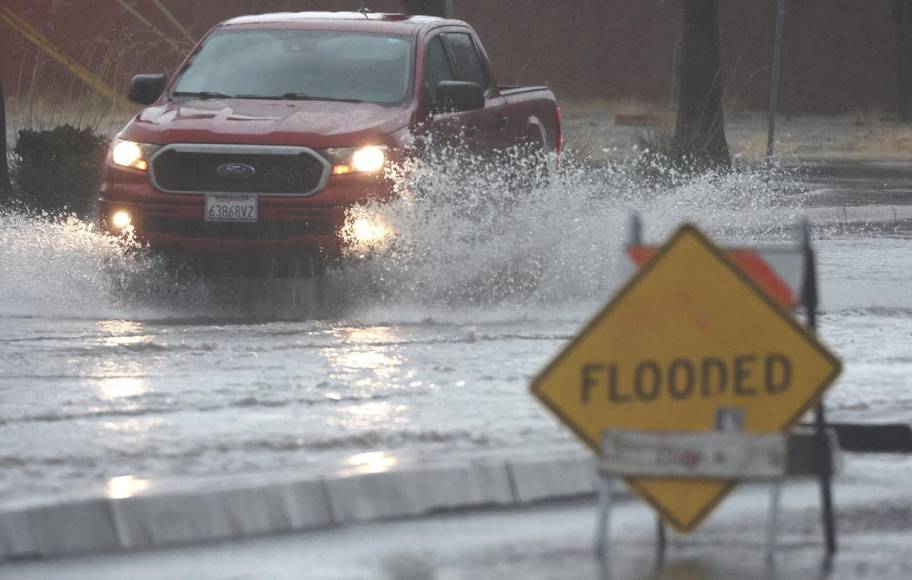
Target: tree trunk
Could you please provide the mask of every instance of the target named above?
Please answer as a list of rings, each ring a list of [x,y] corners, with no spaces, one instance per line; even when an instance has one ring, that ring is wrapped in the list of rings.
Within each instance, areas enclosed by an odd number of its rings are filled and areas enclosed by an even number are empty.
[[[11,191],[11,186],[8,162],[7,141],[7,133],[5,107],[5,94],[3,90],[2,79],[2,71],[0,71],[0,200],[8,195]]]
[[[901,121],[906,122],[912,121],[912,111],[910,107],[912,103],[912,0],[896,0],[894,6],[897,28],[897,85],[898,111]]]
[[[721,67],[721,55],[719,29],[719,0],[682,0],[683,25],[678,62],[677,110],[674,140],[676,150],[691,157],[697,168],[730,167],[731,160],[725,136],[722,100]]]
[[[409,14],[435,16],[447,18],[452,16],[450,15],[452,0],[401,0],[405,10]]]

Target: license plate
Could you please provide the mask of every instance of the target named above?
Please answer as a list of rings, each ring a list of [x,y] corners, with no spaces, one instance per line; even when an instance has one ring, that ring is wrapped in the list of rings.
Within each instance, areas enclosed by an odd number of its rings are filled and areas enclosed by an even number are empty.
[[[258,200],[256,195],[207,195],[205,207],[205,222],[223,222],[252,223],[258,221]]]

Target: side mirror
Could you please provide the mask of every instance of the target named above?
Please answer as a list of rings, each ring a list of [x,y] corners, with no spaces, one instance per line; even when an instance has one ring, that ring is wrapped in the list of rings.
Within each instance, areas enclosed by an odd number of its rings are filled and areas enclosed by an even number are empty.
[[[478,83],[459,81],[443,81],[438,84],[436,95],[436,101],[433,108],[434,112],[460,112],[478,110],[485,108],[485,96],[482,88]]]
[[[164,90],[166,81],[165,75],[157,74],[143,74],[134,76],[131,81],[128,97],[130,101],[144,105],[150,105],[158,100]]]

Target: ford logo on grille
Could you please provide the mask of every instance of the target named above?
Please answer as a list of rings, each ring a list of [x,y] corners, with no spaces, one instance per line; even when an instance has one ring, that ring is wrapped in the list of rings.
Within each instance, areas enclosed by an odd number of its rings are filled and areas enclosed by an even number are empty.
[[[224,178],[233,178],[244,179],[252,177],[256,172],[256,168],[250,165],[242,163],[227,163],[219,166],[216,171],[218,176]]]

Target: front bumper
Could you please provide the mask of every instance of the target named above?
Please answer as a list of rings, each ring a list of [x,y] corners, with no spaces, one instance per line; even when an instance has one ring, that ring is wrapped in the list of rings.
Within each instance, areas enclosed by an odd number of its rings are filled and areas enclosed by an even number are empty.
[[[115,181],[109,180],[103,185],[99,201],[100,216],[105,230],[119,234],[111,224],[111,218],[117,211],[127,211],[132,219],[133,232],[139,240],[148,244],[152,249],[182,254],[207,254],[260,253],[269,255],[286,254],[294,255],[315,254],[331,259],[340,256],[342,249],[341,232],[344,226],[348,209],[356,204],[375,199],[388,200],[392,194],[392,185],[375,177],[354,175],[332,178],[323,190],[313,196],[258,196],[258,221],[254,223],[218,223],[205,221],[205,194],[166,194],[155,189],[144,175],[128,174]]]

